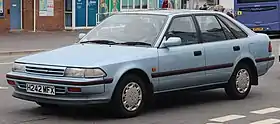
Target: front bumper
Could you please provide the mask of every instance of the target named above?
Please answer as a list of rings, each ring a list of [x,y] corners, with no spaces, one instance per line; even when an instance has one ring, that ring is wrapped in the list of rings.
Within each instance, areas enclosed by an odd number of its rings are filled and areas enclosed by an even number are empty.
[[[15,90],[12,96],[21,99],[36,102],[56,104],[69,105],[86,105],[104,103],[109,102],[110,98],[110,91],[106,91],[105,85],[113,82],[113,78],[107,78],[85,79],[69,78],[61,77],[41,76],[37,75],[25,74],[13,72],[11,72],[6,75],[7,80],[15,82],[15,85],[11,85],[13,86]],[[48,95],[35,93],[31,93],[26,91],[26,83],[33,84],[46,85],[50,86],[54,86],[55,91],[55,95]],[[69,91],[69,89],[67,88],[77,88],[82,89],[78,92]]]
[[[110,101],[107,99],[99,99],[79,98],[55,97],[41,96],[41,95],[26,93],[27,92],[14,91],[14,93],[12,95],[13,97],[24,100],[36,102],[52,104],[65,105],[77,106],[86,105],[91,105],[96,104],[107,103]]]

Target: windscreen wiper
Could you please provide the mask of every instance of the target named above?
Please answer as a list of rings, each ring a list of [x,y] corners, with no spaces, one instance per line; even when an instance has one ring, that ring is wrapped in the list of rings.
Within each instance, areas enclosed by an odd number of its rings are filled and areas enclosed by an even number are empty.
[[[125,42],[120,44],[130,45],[134,46],[135,45],[142,45],[153,46],[151,44],[143,42]]]
[[[79,42],[81,43],[90,43],[103,44],[104,44],[112,45],[119,44],[115,42],[110,40],[91,40],[87,41]]]

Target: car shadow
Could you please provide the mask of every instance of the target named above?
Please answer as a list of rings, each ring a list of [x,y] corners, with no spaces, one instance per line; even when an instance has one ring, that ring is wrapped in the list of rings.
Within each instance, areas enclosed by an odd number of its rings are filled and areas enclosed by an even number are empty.
[[[226,95],[223,90],[217,89],[219,90],[213,90],[197,92],[190,92],[184,91],[161,94],[157,96],[153,105],[153,106],[149,107],[141,116],[148,116],[155,113],[162,111],[167,111],[176,109],[180,109],[183,107],[193,107],[198,106],[202,104],[206,105],[210,104],[214,104],[222,102],[230,102],[230,101]],[[47,108],[43,108],[38,106],[38,107],[32,109],[26,110],[29,113],[33,115],[40,116],[53,116],[58,117],[61,119],[70,119],[86,121],[96,121],[105,120],[107,121],[116,119],[109,114],[104,111],[105,108],[101,107],[94,106],[88,107],[61,107],[49,109]],[[246,98],[255,97],[254,93],[252,93]]]

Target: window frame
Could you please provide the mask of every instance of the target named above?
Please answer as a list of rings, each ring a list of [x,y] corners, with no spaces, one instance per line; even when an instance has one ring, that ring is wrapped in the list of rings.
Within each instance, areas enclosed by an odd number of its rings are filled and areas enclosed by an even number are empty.
[[[229,34],[230,32],[234,38],[235,39],[230,39],[226,34],[225,30],[223,29],[222,29],[228,41],[229,40],[233,40],[238,39],[229,27],[230,26],[226,25],[226,23],[221,20],[221,19],[216,16],[216,18],[218,21],[221,27],[223,27],[222,24],[226,26],[225,27],[229,30]]]
[[[245,30],[244,32],[244,29],[243,29],[232,21],[226,17],[220,14],[217,14],[216,17],[220,19],[227,27],[236,38],[237,39],[249,38],[248,37],[249,35],[248,34]],[[230,26],[220,17],[222,17],[230,22],[236,27],[243,33],[247,36],[240,38],[239,38],[234,34],[231,28],[229,28]]]
[[[3,12],[4,13],[0,14],[0,18],[5,18],[5,0],[3,0],[3,4],[2,2],[3,6]]]
[[[225,37],[226,39],[227,40],[222,40],[209,42],[205,42],[201,39],[203,39],[201,30],[197,19],[196,20],[196,16],[213,16],[217,21],[221,28],[222,29],[222,27],[219,21],[216,16],[216,14],[208,13],[200,13],[198,14],[193,14],[194,18],[195,19],[197,23],[197,27],[199,28],[199,32],[198,32],[202,43],[206,43],[219,42],[225,41],[229,40],[226,35],[224,31],[225,30],[222,30]]]
[[[158,46],[159,49],[160,47],[161,46],[163,42],[165,37],[166,37],[166,33],[167,35],[169,28],[170,30],[171,25],[174,20],[174,19],[182,17],[191,17],[192,21],[193,21],[194,25],[196,31],[197,39],[198,42],[194,44],[200,44],[202,43],[200,34],[199,33],[200,29],[198,27],[197,20],[196,22],[195,18],[193,14],[179,14],[181,15],[176,15],[172,17],[171,18],[171,19],[168,24],[168,26],[164,32],[164,34],[160,41],[159,45]],[[195,45],[193,44],[187,44],[185,45],[178,45],[180,46]]]

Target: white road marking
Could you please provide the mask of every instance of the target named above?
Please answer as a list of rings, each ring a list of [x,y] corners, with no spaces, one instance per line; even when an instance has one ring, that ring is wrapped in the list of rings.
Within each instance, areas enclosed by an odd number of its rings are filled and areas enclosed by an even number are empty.
[[[251,124],[275,124],[280,123],[280,120],[278,119],[265,119],[267,120],[263,120],[250,123]]]
[[[225,122],[238,119],[243,118],[247,117],[246,116],[240,115],[229,115],[221,117],[210,119],[209,120],[209,121],[220,122]]]
[[[205,123],[208,124],[224,124],[222,123]]]
[[[0,63],[0,65],[6,65],[13,64],[13,62],[7,62],[3,63]]]
[[[1,87],[0,85],[0,90],[7,90],[9,88],[7,87]]]
[[[264,114],[271,113],[275,112],[280,111],[280,108],[272,107],[263,109],[259,110],[249,112],[251,113],[256,114]]]

